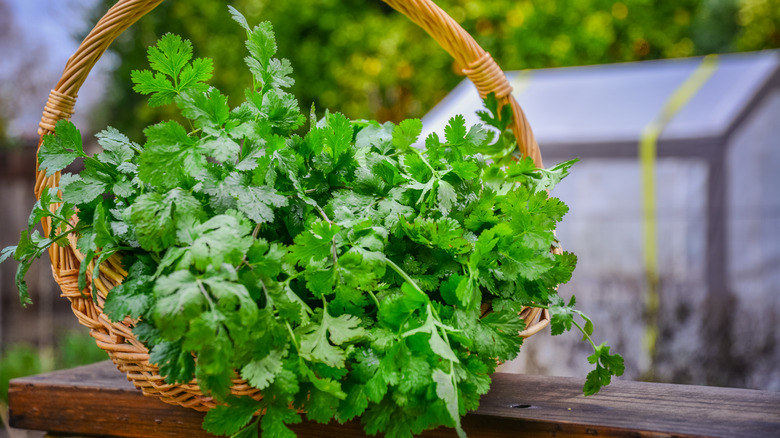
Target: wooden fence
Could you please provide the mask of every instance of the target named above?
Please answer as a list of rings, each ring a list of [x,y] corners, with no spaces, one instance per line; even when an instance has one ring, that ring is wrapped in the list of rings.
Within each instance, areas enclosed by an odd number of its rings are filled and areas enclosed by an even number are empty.
[[[35,304],[24,309],[20,304],[15,279],[16,263],[6,262],[0,265],[0,348],[20,342],[30,343],[44,350],[50,349],[56,341],[56,335],[66,329],[75,329],[79,326],[70,309],[67,300],[59,299],[59,289],[52,278],[48,255],[34,264],[27,275],[30,293]],[[33,192],[35,161],[35,139],[29,139],[18,147],[0,146],[0,248],[17,244],[21,230],[26,227],[28,215],[35,201]]]

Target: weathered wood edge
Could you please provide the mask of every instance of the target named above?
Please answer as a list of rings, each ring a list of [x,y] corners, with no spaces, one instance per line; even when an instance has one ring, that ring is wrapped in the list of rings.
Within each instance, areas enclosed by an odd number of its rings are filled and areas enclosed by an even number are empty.
[[[780,393],[739,389],[617,381],[594,396],[584,398],[581,394],[583,379],[505,374],[496,374],[494,378],[491,392],[483,397],[480,409],[464,417],[463,426],[471,438],[541,437],[560,436],[585,437],[780,437]],[[197,438],[210,436],[201,429],[202,413],[163,403],[156,399],[145,397],[117,371],[110,361],[92,365],[12,380],[9,389],[10,423],[13,427],[63,433],[121,437],[176,437]],[[359,422],[322,424],[305,422],[294,427],[300,437],[366,437]],[[455,437],[452,430],[440,429],[423,435],[427,437]]]

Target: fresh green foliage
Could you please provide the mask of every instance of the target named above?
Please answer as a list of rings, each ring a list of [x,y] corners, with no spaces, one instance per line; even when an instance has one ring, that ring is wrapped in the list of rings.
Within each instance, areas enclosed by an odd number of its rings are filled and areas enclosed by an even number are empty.
[[[312,112],[308,133],[294,133],[305,120],[287,89],[292,83],[288,62],[274,58],[276,45],[270,23],[252,27],[231,7],[231,13],[247,33],[247,64],[254,78],[243,103],[231,108],[221,92],[204,84],[211,71],[209,60],[192,60],[191,43],[169,34],[149,51],[150,70],[133,74],[138,92],[150,95],[150,105],[176,103],[189,128],[169,120],[145,129],[146,143],[141,147],[111,128],[97,135],[103,151],[93,158],[83,153],[79,131],[63,121],[41,147],[41,169],[52,175],[79,158],[86,168],[79,175],[63,174],[58,187],[44,192],[17,247],[4,249],[2,257],[20,260],[20,280],[32,260],[53,244],[63,244],[68,233],[78,237],[78,249],[97,264],[118,253],[129,272],[125,281],[110,292],[103,310],[115,322],[133,318],[136,336],[150,348],[150,359],[171,384],[196,379],[202,391],[223,404],[206,415],[203,427],[216,434],[238,437],[254,436],[257,426],[269,437],[295,436],[287,426],[303,420],[293,407],[315,422],[346,421],[359,416],[368,433],[384,432],[388,437],[406,437],[444,424],[464,436],[459,418],[476,407],[498,362],[518,355],[524,323],[517,315],[524,305],[551,309],[554,335],[577,325],[591,343],[592,323],[581,327],[572,317],[581,314],[557,295],[557,286],[569,280],[577,259],[570,253],[555,254],[555,228],[569,208],[547,193],[567,174],[571,161],[548,170],[536,169],[530,159],[513,160],[514,141],[503,133],[497,139],[480,125],[467,129],[462,116],[451,119],[443,140],[433,133],[420,150],[422,122],[412,119],[400,123],[352,122],[343,115],[327,112],[319,121]],[[594,343],[594,370],[584,390],[592,394],[622,370],[622,359]],[[483,120],[504,132],[511,114],[491,96]],[[229,395],[236,372],[264,394],[260,401]],[[51,232],[44,237],[32,228],[42,219],[51,221]],[[80,288],[87,289],[86,269],[81,269]],[[492,312],[482,317],[483,306],[492,306]],[[68,220],[78,214],[77,226]]]
[[[191,43],[174,34],[167,34],[160,39],[157,46],[148,48],[148,57],[150,65],[156,73],[148,70],[134,71],[132,75],[135,91],[141,94],[150,95],[149,106],[153,107],[171,103],[175,97],[179,96],[185,91],[190,90],[201,92],[208,90],[208,86],[204,83],[211,78],[213,68],[211,60],[200,58],[191,62],[193,51]]]

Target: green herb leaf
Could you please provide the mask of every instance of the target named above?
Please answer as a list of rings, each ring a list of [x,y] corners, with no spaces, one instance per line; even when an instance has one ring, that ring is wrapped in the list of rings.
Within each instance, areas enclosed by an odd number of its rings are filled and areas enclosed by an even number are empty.
[[[455,428],[459,438],[466,438],[466,435],[461,426],[458,401],[458,392],[456,387],[453,382],[454,376],[446,373],[436,368],[433,372],[433,379],[436,383],[436,393],[439,398],[444,401],[450,416],[455,425]]]
[[[191,63],[193,52],[191,43],[174,34],[165,34],[156,45],[148,49],[148,57],[151,68],[157,72],[133,70],[131,77],[136,92],[146,95],[151,95],[149,105],[153,107],[171,103],[175,97],[188,90],[206,91],[208,87],[204,82],[210,79],[213,68],[211,61],[206,59],[197,59]]]
[[[228,405],[217,405],[215,408],[208,411],[203,422],[203,428],[210,433],[217,435],[233,435],[237,433],[248,424],[259,410],[260,403],[248,397],[231,397],[228,401]]]
[[[262,390],[272,383],[275,377],[282,369],[282,363],[283,353],[277,350],[272,350],[267,356],[259,360],[254,360],[250,362],[241,369],[241,376],[249,382],[254,387]]]
[[[317,360],[332,367],[343,368],[346,356],[343,350],[337,346],[356,339],[365,335],[365,330],[359,326],[360,321],[356,316],[342,315],[338,317],[332,317],[326,310],[322,310],[322,319],[320,323],[312,323],[303,329],[301,337],[301,355],[310,360]]]
[[[203,213],[199,201],[186,191],[174,187],[164,195],[154,192],[141,195],[131,207],[130,220],[136,230],[136,234],[141,247],[149,251],[160,251],[176,243],[176,232],[179,222],[185,219],[202,217]]]
[[[55,126],[55,135],[49,134],[44,137],[38,155],[39,164],[38,169],[46,171],[46,176],[50,176],[68,166],[77,158],[86,156],[83,150],[81,135],[77,128],[69,121],[63,119],[58,121]]]
[[[422,122],[418,119],[407,119],[398,124],[393,131],[393,146],[400,151],[407,151],[417,140],[422,131]]]
[[[598,392],[604,386],[608,385],[611,381],[611,375],[620,376],[624,373],[624,361],[621,356],[614,354],[610,354],[610,347],[603,343],[596,347],[594,354],[588,357],[588,361],[592,364],[596,364],[596,369],[590,372],[587,376],[585,385],[583,391],[585,395],[592,395]]]

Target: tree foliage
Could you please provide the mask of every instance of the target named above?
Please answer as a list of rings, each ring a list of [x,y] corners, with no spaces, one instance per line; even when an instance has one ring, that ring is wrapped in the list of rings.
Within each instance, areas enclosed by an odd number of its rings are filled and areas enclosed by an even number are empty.
[[[644,0],[580,0],[575,2],[559,0],[437,0],[438,4],[466,29],[507,70],[594,64],[692,56],[707,53],[780,47],[780,0],[680,0],[675,2]],[[451,58],[421,29],[380,1],[350,0],[304,0],[281,2],[236,0],[231,4],[245,12],[250,21],[268,20],[275,24],[280,52],[287,54],[299,79],[292,89],[305,108],[312,104],[341,111],[350,117],[398,121],[405,117],[423,115],[462,79]],[[190,39],[200,52],[194,55],[212,58],[218,67],[212,85],[232,96],[240,96],[240,86],[249,78],[242,61],[241,38],[221,2],[210,0],[166,1],[123,34],[111,48],[118,56],[114,90],[107,100],[112,125],[132,134],[147,124],[170,116],[165,110],[146,108],[144,101],[127,86],[131,70],[144,62],[146,47],[168,31]],[[106,0],[94,12],[101,15],[114,0]]]

